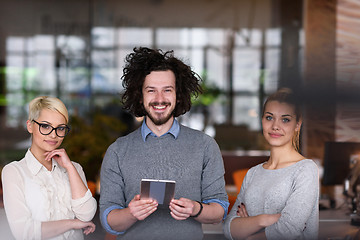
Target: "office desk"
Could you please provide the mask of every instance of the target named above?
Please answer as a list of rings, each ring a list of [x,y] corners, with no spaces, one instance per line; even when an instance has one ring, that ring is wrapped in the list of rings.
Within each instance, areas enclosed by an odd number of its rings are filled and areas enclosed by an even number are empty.
[[[343,239],[346,237],[354,236],[360,228],[359,226],[355,226],[351,225],[351,218],[349,210],[343,207],[341,209],[337,209],[333,210],[334,209],[322,210],[320,211],[319,230],[319,240],[338,239]]]
[[[333,210],[334,209],[324,210],[320,210],[319,223],[319,240],[342,239],[347,240],[354,236],[360,228],[359,226],[354,226],[350,224],[351,219],[348,210],[344,208]],[[205,239],[215,239],[214,236],[218,239],[226,239],[223,237],[223,233],[221,224],[215,224],[217,225],[209,224],[203,224],[203,228],[205,235]]]

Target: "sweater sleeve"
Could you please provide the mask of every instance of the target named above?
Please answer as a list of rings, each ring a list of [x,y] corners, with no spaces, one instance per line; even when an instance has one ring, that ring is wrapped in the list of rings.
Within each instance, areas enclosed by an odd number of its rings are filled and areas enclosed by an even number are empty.
[[[318,169],[315,163],[311,161],[310,161],[299,169],[295,175],[293,185],[293,190],[288,199],[285,206],[281,212],[281,218],[274,224],[264,229],[268,240],[276,239],[297,239],[307,226],[306,223],[313,211],[314,207],[318,201],[319,187]]]
[[[224,168],[223,161],[220,150],[217,144],[213,139],[209,138],[209,143],[205,149],[204,159],[204,163],[202,175],[202,181],[201,185],[202,193],[201,191],[202,196],[201,200],[206,202],[206,200],[216,199],[223,204],[219,204],[224,208],[224,216],[226,216],[229,204],[228,202],[228,198],[227,194],[225,190],[225,184],[224,175],[225,171]]]
[[[126,202],[124,194],[124,183],[118,161],[119,157],[116,152],[111,149],[116,145],[112,144],[106,152],[102,163],[100,175],[101,186],[100,191],[100,200],[99,204],[100,208],[100,219],[103,226],[106,230],[112,234],[121,234],[113,230],[112,230],[107,221],[107,216],[112,210],[117,209],[121,209],[126,207]]]
[[[236,200],[232,208],[229,212],[223,224],[223,228],[224,234],[227,239],[233,239],[231,235],[230,227],[232,220],[238,217],[237,214],[237,206],[244,202],[244,193],[246,190],[248,183],[248,179],[249,179],[251,174],[253,171],[253,169],[250,169],[245,176],[245,177],[241,186],[241,188]]]

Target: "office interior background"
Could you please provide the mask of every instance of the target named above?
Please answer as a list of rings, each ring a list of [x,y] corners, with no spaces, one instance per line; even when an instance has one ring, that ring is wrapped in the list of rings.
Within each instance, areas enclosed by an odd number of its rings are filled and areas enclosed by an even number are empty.
[[[21,159],[30,144],[30,137],[25,128],[30,100],[39,95],[49,95],[59,97],[67,105],[71,118],[71,134],[63,141],[71,158],[82,164],[89,179],[95,180],[106,148],[112,141],[137,127],[142,119],[135,119],[121,109],[120,99],[122,88],[121,79],[125,56],[135,47],[142,46],[174,51],[175,55],[189,64],[202,78],[205,92],[199,99],[195,100],[191,111],[178,119],[185,125],[204,131],[215,138],[223,152],[244,155],[266,155],[268,149],[261,135],[261,107],[267,96],[281,87],[290,87],[306,101],[301,143],[302,154],[323,163],[326,142],[360,142],[360,5],[359,1],[347,0],[189,0],[138,0],[134,1],[112,0],[14,0],[10,1],[0,0],[0,168],[10,161]]]

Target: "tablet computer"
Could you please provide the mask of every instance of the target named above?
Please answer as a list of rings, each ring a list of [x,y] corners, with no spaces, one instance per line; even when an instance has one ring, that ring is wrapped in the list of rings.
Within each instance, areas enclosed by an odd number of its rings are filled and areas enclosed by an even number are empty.
[[[175,191],[175,181],[171,180],[148,179],[147,179],[142,179],[141,182],[141,199],[151,198],[157,201],[159,205],[169,205],[170,201],[173,199]]]

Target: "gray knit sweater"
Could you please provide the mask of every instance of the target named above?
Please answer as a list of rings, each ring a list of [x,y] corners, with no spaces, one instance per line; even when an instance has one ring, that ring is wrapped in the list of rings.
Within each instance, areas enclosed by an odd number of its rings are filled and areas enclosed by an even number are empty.
[[[240,192],[234,205],[226,219],[224,226],[224,232],[227,238],[231,239],[230,228],[230,223],[236,217],[237,206],[244,202],[249,216],[254,216],[262,214],[270,214],[281,213],[280,219],[274,224],[265,228],[266,239],[270,239],[279,240],[284,239],[288,240],[295,239],[318,239],[318,231],[319,209],[318,205],[319,191],[319,182],[317,165],[311,159],[305,159],[285,168],[273,170],[264,169],[261,163],[249,170],[243,182]]]
[[[140,193],[140,182],[142,178],[176,180],[175,195],[176,200],[181,197],[200,201],[215,199],[228,202],[225,189],[223,161],[218,146],[214,140],[203,133],[180,125],[180,132],[176,140],[170,133],[160,137],[148,136],[145,143],[141,137],[140,129],[116,140],[108,149],[103,160],[101,172],[101,185],[100,212],[102,224],[106,225],[106,217],[108,209],[117,208],[126,208],[134,196]],[[118,235],[118,239],[202,239],[203,235],[201,223],[191,218],[183,221],[178,221],[172,218],[168,208],[160,208],[143,221],[139,221],[122,234]]]

